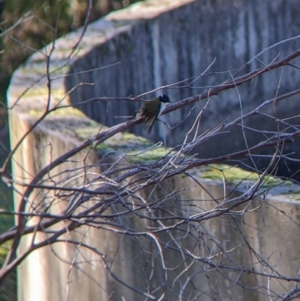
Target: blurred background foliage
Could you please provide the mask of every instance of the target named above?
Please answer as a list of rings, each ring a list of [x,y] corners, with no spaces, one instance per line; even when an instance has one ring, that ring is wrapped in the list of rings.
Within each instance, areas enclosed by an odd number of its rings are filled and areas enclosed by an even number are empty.
[[[0,168],[9,152],[9,139],[7,121],[6,93],[13,71],[27,59],[32,54],[54,40],[73,30],[83,26],[87,15],[89,1],[92,1],[92,7],[88,23],[92,22],[98,19],[112,11],[126,7],[131,4],[143,0],[24,0],[0,0],[0,31],[1,35],[0,44]],[[16,285],[16,273],[12,274],[0,289],[0,301],[9,300],[17,300]],[[2,182],[0,177],[0,208],[13,211],[13,207],[12,194],[9,188]],[[7,231],[13,224],[13,215],[0,214],[0,233]],[[0,245],[0,266],[1,266],[9,249],[9,245]]]
[[[85,20],[89,3],[89,0],[0,0],[0,29],[2,33],[8,30],[7,34],[3,36],[0,46],[0,66],[1,100],[4,104],[4,93],[7,88],[11,74],[18,66],[24,62],[27,57],[53,40],[69,32],[82,26]],[[139,0],[90,0],[92,3],[92,8],[89,19],[89,23],[107,14],[112,11],[126,7],[131,4]]]

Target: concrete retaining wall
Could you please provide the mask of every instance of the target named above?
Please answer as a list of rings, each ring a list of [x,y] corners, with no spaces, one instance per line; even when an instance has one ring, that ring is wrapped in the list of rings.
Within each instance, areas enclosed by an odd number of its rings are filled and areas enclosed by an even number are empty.
[[[81,86],[71,93],[71,103],[80,104],[83,100],[96,99],[102,96],[120,97],[135,96],[158,87],[170,85],[190,78],[200,76],[211,63],[216,60],[205,76],[201,76],[198,80],[184,82],[181,86],[191,84],[185,88],[167,88],[156,91],[167,93],[173,101],[199,94],[209,88],[219,84],[237,74],[241,75],[280,59],[298,49],[300,45],[299,38],[279,45],[261,54],[256,60],[253,57],[270,46],[283,40],[299,35],[299,22],[298,14],[300,9],[297,1],[187,1],[187,4],[168,12],[160,8],[156,12],[143,3],[135,5],[130,9],[109,15],[106,20],[113,21],[122,33],[95,47],[85,56],[75,61],[70,70],[70,74],[75,74],[66,78],[66,86],[69,91],[82,82],[96,84],[89,87]],[[277,87],[280,86],[279,95],[299,87],[299,70],[291,67],[285,67],[264,75],[242,86],[213,97],[211,102],[201,120],[201,132],[210,129],[223,122],[240,116],[241,104],[244,112],[254,108],[265,100],[273,98],[276,94]],[[140,104],[130,102],[118,101],[105,102],[95,101],[88,106],[79,106],[87,115],[99,122],[110,126],[123,120],[114,117],[132,114]],[[213,138],[193,151],[203,157],[225,154],[246,147],[241,129],[236,129],[225,139]],[[190,118],[172,130],[167,130],[168,144],[172,146],[180,144],[195,118],[205,102],[201,101],[194,109]],[[299,105],[296,97],[277,105],[277,113],[282,118],[289,118],[299,111]],[[250,121],[246,121],[245,125],[259,125],[265,130],[276,130],[276,123],[265,116],[255,116]],[[191,107],[185,107],[164,117],[171,126],[175,126],[187,116]],[[295,173],[299,168],[298,163],[280,162],[279,167],[279,174],[287,176]],[[158,122],[149,138],[158,141],[164,137],[164,125]],[[261,142],[259,135],[246,131],[248,146]],[[116,62],[116,66],[85,74],[78,74],[78,71],[92,69],[96,66],[107,66]],[[288,153],[294,152],[297,159],[299,140],[298,143],[286,145],[284,150]],[[269,161],[261,157],[255,159],[259,167],[266,166]],[[139,135],[150,136],[140,127],[134,127],[133,132]],[[274,115],[273,106],[266,108],[266,113]],[[265,154],[273,154],[274,148],[261,152]],[[299,65],[299,57],[292,64]],[[170,2],[166,2],[165,7],[169,8]],[[292,119],[293,124],[297,124],[296,120]],[[250,161],[246,163],[252,165]]]
[[[230,77],[227,70],[239,67],[261,50],[271,44],[299,33],[299,6],[297,1],[225,1],[221,4],[217,1],[151,1],[135,5],[123,11],[114,13],[90,25],[81,41],[78,52],[71,60],[67,57],[80,36],[80,30],[56,41],[56,46],[50,61],[51,73],[51,93],[48,94],[45,56],[40,53],[34,55],[14,73],[8,93],[9,106],[14,106],[10,113],[11,144],[13,148],[22,136],[41,116],[48,102],[49,106],[71,104],[76,107],[58,110],[43,120],[24,141],[14,156],[13,173],[15,180],[29,182],[39,170],[70,149],[80,144],[82,140],[97,133],[101,126],[92,122],[89,117],[110,126],[115,124],[117,115],[129,115],[139,105],[120,101],[92,101],[101,96],[122,97],[138,94],[200,74],[216,58],[210,72],[225,71],[220,74],[202,77],[194,83],[198,88],[163,89],[174,101],[196,94]],[[103,257],[113,272],[133,287],[152,296],[156,300],[178,300],[181,292],[183,300],[205,300],[209,298],[232,300],[281,300],[295,285],[298,272],[299,228],[299,205],[282,197],[278,199],[255,200],[244,215],[238,211],[203,222],[192,221],[173,231],[155,235],[163,248],[165,267],[161,265],[161,257],[155,240],[143,235],[130,236],[117,234],[108,227],[101,229],[82,227],[76,232],[66,234],[65,238],[92,246],[96,252],[61,242],[33,253],[19,267],[19,300],[145,300],[145,296],[126,288],[110,276],[103,262]],[[228,191],[217,183],[205,181],[195,169],[193,174],[201,185],[189,178],[179,176],[165,182],[160,189],[142,191],[140,196],[158,201],[164,190],[184,189],[178,196],[167,201],[165,212],[172,210],[188,216],[216,208],[215,199],[222,200]],[[77,171],[92,167],[90,171],[99,175],[102,170],[101,163],[105,156],[101,150],[85,150],[47,175],[46,184],[60,183],[72,177],[71,187],[81,186],[88,180],[83,176],[78,176]],[[214,127],[223,120],[240,116],[238,94],[233,90],[214,98],[203,119],[203,130]],[[277,82],[272,78],[264,76],[239,90],[245,110],[253,107],[264,100],[273,97]],[[49,210],[60,213],[70,201],[67,196],[59,200],[47,190],[35,190],[26,209],[30,213],[38,203],[39,210]],[[226,152],[244,144],[236,135],[226,141],[218,140],[201,147],[200,155],[207,156],[218,150]],[[297,48],[298,40],[264,53],[260,58],[265,63],[271,62],[280,50],[280,58]],[[296,69],[284,69],[281,84],[282,91],[289,91],[298,85]],[[190,124],[186,122],[169,134],[168,145],[180,144]],[[154,226],[148,220],[135,218],[119,220],[137,231]],[[166,116],[167,121],[173,124],[185,117],[190,108],[183,108]],[[151,139],[162,139],[162,124],[156,123]],[[246,72],[264,64],[257,59],[245,67]],[[289,101],[286,109],[293,113],[299,108],[298,103]],[[28,235],[23,239],[20,251],[24,250],[32,237]],[[295,281],[277,281],[278,273]],[[133,128],[136,134],[145,135],[143,128],[139,126]],[[241,267],[258,272],[257,276],[241,271]],[[118,144],[125,140],[125,132],[117,137]],[[121,150],[117,143],[112,151],[115,156]],[[43,239],[47,233],[39,232],[36,239]],[[178,252],[175,242],[180,243],[183,252]],[[274,274],[274,278],[263,277],[266,272]],[[15,194],[15,202],[18,209],[19,194]],[[29,219],[28,223],[35,224],[38,219]],[[267,269],[268,262],[277,272]],[[253,251],[245,244],[245,236]],[[193,252],[192,258],[185,251]],[[249,136],[250,143],[256,139]],[[64,228],[64,221],[58,227]],[[77,108],[90,117],[84,116]],[[258,253],[264,261],[259,260]]]

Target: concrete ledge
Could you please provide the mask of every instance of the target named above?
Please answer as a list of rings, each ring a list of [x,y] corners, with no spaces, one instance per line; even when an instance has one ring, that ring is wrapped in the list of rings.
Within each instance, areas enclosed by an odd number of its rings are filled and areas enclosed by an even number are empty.
[[[13,158],[13,171],[14,179],[28,183],[41,169],[60,156],[104,128],[92,118],[109,126],[113,125],[115,115],[126,115],[133,111],[136,104],[123,105],[113,114],[108,113],[107,103],[93,101],[101,96],[123,96],[134,95],[199,74],[216,55],[221,63],[218,70],[226,70],[227,66],[237,66],[265,46],[267,32],[263,31],[258,39],[247,35],[255,32],[254,16],[258,13],[263,24],[265,13],[273,14],[282,5],[287,5],[286,1],[256,2],[256,6],[250,1],[238,5],[228,0],[223,7],[215,1],[156,1],[136,4],[125,10],[114,13],[90,25],[81,40],[81,29],[55,41],[48,65],[50,71],[48,75],[45,53],[50,54],[53,44],[34,55],[14,73],[8,93],[10,112],[11,143],[13,148],[25,133],[34,125],[48,108],[55,110],[39,123],[29,136],[25,139]],[[295,283],[264,278],[265,266],[259,262],[253,263],[253,254],[244,243],[244,237],[249,238],[251,247],[267,262],[288,278],[297,278],[300,242],[299,231],[299,203],[291,201],[290,193],[275,199],[257,198],[223,216],[199,222],[196,217],[216,208],[216,203],[241,194],[247,187],[240,187],[238,178],[231,182],[234,188],[222,180],[204,179],[204,171],[197,169],[190,171],[194,179],[183,174],[162,183],[160,189],[147,188],[141,192],[141,197],[149,201],[162,199],[164,191],[177,190],[181,193],[164,204],[165,213],[172,210],[191,221],[171,235],[187,250],[195,250],[195,258],[183,257],[182,253],[172,250],[173,246],[169,236],[156,234],[164,247],[167,267],[172,267],[167,281],[165,277],[166,270],[161,264],[154,242],[141,235],[139,239],[134,240],[125,235],[120,237],[108,228],[103,230],[83,228],[67,237],[80,242],[85,242],[106,256],[109,263],[114,262],[113,271],[132,286],[152,294],[155,301],[165,294],[165,300],[177,300],[183,284],[189,279],[193,281],[183,294],[183,300],[203,292],[197,300],[207,300],[207,294],[216,299],[220,296],[229,300],[269,300],[267,288],[276,294],[284,294],[294,287]],[[116,282],[107,273],[99,255],[84,249],[77,259],[78,249],[62,243],[51,248],[44,248],[30,255],[21,265],[19,271],[19,300],[104,300],[108,300],[113,292],[113,300],[141,300],[140,296]],[[72,172],[88,168],[91,173],[100,174],[103,170],[100,162],[110,154],[115,158],[124,153],[137,157],[135,151],[149,147],[149,140],[126,133],[120,133],[97,148],[84,150],[49,174],[46,183],[61,182],[74,177],[68,184],[72,187],[83,186],[83,178]],[[205,127],[210,127],[221,120],[218,113],[221,109],[227,116],[238,103],[234,91],[223,95],[221,101],[211,106]],[[219,267],[224,263],[231,267],[235,264],[252,268],[259,276],[254,276],[240,271],[226,274],[233,282],[227,282],[217,269],[209,271],[205,261],[208,256]],[[42,189],[31,196],[31,202],[40,204],[45,211],[53,196]],[[135,229],[152,229],[153,223],[133,218],[128,222]],[[171,96],[176,100],[197,91],[193,89],[175,91],[169,89]],[[180,121],[191,108],[185,108],[166,118],[175,122]],[[59,214],[68,204],[69,199],[65,198],[49,209]],[[213,43],[223,42],[235,45],[229,55]],[[149,275],[148,263],[152,260],[157,269],[149,282],[145,280]],[[31,243],[32,235],[23,238],[20,253]],[[181,143],[187,124],[171,143]],[[288,85],[295,71],[283,78],[283,84]],[[246,89],[241,93],[243,97],[257,98]],[[265,91],[259,91],[263,98],[273,91],[271,86]],[[214,84],[209,78],[199,84],[203,87]],[[160,137],[163,129],[158,123],[154,132]],[[36,240],[46,239],[47,233],[40,231]],[[155,160],[161,149],[146,155]],[[193,259],[193,266],[185,273],[185,264]],[[155,255],[150,261],[141,250]],[[80,39],[80,44],[71,57],[72,48]],[[76,258],[77,267],[70,270],[70,263]],[[297,187],[286,185],[284,189],[295,191]],[[15,201],[17,209],[20,196],[16,193]],[[231,250],[224,258],[221,250]],[[144,130],[140,126],[135,133],[142,134]],[[37,223],[37,219],[30,219],[29,224]],[[119,61],[123,64],[121,68],[116,68]],[[257,60],[249,69],[258,66]],[[209,153],[213,148],[208,147],[205,151]],[[215,21],[222,20],[224,15],[224,24]],[[187,236],[192,225],[194,230]],[[131,164],[139,164],[132,159]],[[243,173],[242,182],[247,177]],[[189,294],[195,288],[194,295]],[[27,210],[32,210],[28,203]],[[236,193],[229,195],[233,189]]]

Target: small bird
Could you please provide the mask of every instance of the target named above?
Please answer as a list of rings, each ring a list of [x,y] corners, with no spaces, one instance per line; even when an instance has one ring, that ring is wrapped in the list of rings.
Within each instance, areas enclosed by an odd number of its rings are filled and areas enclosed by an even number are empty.
[[[165,108],[168,103],[171,103],[168,96],[164,94],[161,95],[155,98],[150,99],[143,103],[140,109],[136,113],[135,117],[144,117],[144,123],[148,128],[148,133],[150,133],[153,126],[158,117],[159,117]]]

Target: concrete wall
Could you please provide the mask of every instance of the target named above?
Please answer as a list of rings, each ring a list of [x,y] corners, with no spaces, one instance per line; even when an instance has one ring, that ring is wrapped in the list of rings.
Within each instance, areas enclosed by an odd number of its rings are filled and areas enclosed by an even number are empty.
[[[13,148],[27,130],[35,123],[44,111],[48,100],[50,106],[72,104],[83,111],[89,118],[76,109],[68,108],[48,116],[25,140],[14,156],[13,165],[14,179],[28,183],[39,170],[67,151],[98,132],[100,125],[92,122],[89,117],[110,126],[118,122],[114,116],[131,114],[138,105],[121,101],[91,101],[104,96],[123,97],[138,94],[200,74],[216,56],[211,72],[224,71],[224,73],[201,77],[195,84],[198,88],[164,89],[174,101],[198,93],[230,77],[227,70],[239,67],[268,45],[299,33],[299,6],[297,1],[268,1],[185,1],[155,1],[138,4],[126,10],[114,13],[90,25],[74,58],[67,58],[71,50],[80,37],[81,31],[74,32],[57,41],[50,63],[52,75],[50,99],[48,94],[45,57],[40,53],[34,55],[14,73],[8,93],[9,105],[14,107],[10,113],[11,143]],[[19,300],[123,300],[145,300],[145,296],[128,289],[110,277],[103,264],[102,254],[112,270],[124,281],[144,292],[148,292],[157,300],[165,293],[164,300],[177,300],[181,291],[183,300],[212,298],[230,300],[278,300],[294,287],[296,281],[279,281],[275,278],[264,277],[269,262],[280,275],[296,279],[298,271],[299,229],[299,204],[280,199],[255,200],[245,215],[238,211],[202,222],[195,220],[173,231],[156,235],[162,246],[167,271],[163,269],[156,242],[147,236],[138,235],[131,237],[114,233],[108,229],[100,230],[83,226],[76,232],[66,234],[66,238],[91,245],[97,252],[71,246],[62,242],[34,253],[23,262],[19,269]],[[221,185],[203,180],[197,169],[192,173],[201,185],[197,185],[191,178],[179,177],[166,181],[161,189],[141,191],[141,196],[158,201],[164,191],[183,189],[176,197],[167,200],[164,211],[155,213],[161,216],[172,210],[185,216],[208,211],[216,206],[216,199],[224,199],[228,192]],[[76,174],[72,169],[83,170],[88,166],[93,166],[92,172],[100,174],[103,153],[92,150],[85,150],[46,176],[45,183],[59,183],[73,177],[72,187],[83,185],[87,179]],[[203,130],[214,127],[223,120],[239,116],[240,110],[236,91],[232,90],[214,98],[203,118]],[[274,96],[276,81],[268,76],[263,76],[258,80],[239,89],[245,110],[251,108],[266,99]],[[44,210],[53,202],[50,211],[60,213],[70,201],[68,197],[59,199],[48,191],[38,190],[31,195],[30,203],[41,206],[38,210]],[[219,139],[201,147],[200,155],[206,156],[232,150],[232,146],[240,147],[244,143],[237,134],[225,141]],[[259,58],[265,63],[271,62],[280,50],[280,57],[295,50],[299,40],[267,52]],[[289,91],[298,85],[296,69],[284,69],[281,85],[282,91]],[[190,124],[186,122],[170,133],[168,140],[169,145],[180,144]],[[130,217],[120,220],[137,231],[154,226],[148,220]],[[172,125],[185,117],[190,108],[183,108],[165,117]],[[163,127],[158,122],[151,138],[155,140],[163,138]],[[298,103],[289,101],[285,107],[289,112],[282,111],[282,115],[294,113],[298,108]],[[125,132],[118,136],[113,153],[117,155],[125,136]],[[250,71],[262,65],[261,61],[255,60],[243,70]],[[174,241],[193,254],[194,259],[185,252],[179,253]],[[23,239],[20,252],[26,248],[32,238],[28,236]],[[257,271],[257,276],[241,271],[241,267]],[[136,126],[135,133],[145,135],[142,126]],[[36,237],[40,240],[48,234],[41,232]],[[17,209],[20,196],[16,193],[15,201]],[[39,221],[31,218],[28,223],[34,224]],[[254,250],[245,244],[245,236]],[[37,208],[28,205],[27,211]],[[56,227],[64,227],[63,222]],[[264,259],[259,260],[257,253]]]
[[[299,35],[300,21],[298,17],[300,8],[297,1],[193,1],[170,12],[154,13],[143,4],[138,4],[131,9],[112,14],[105,19],[124,25],[122,34],[112,38],[104,44],[96,46],[85,56],[73,63],[70,73],[75,75],[66,78],[66,86],[69,90],[82,82],[93,82],[94,86],[77,88],[71,95],[72,104],[79,104],[84,100],[105,96],[118,97],[135,96],[158,87],[172,84],[199,75],[216,59],[216,61],[206,75],[193,82],[192,87],[165,89],[158,91],[167,93],[175,101],[198,94],[230,78],[241,68],[237,74],[241,75],[267,65],[276,58],[280,59],[298,49],[300,45],[299,38],[270,49],[246,65],[257,54],[271,45],[285,39]],[[277,87],[280,83],[279,94],[296,89],[299,85],[299,70],[291,67],[286,67],[262,76],[238,88],[238,92],[233,89],[213,98],[201,120],[201,131],[206,130],[240,115],[240,97],[244,112],[275,96]],[[122,101],[108,102],[95,101],[88,106],[84,105],[80,107],[91,118],[110,126],[121,121],[114,116],[130,115],[140,105]],[[212,139],[193,151],[203,157],[209,157],[226,153],[230,151],[244,148],[245,144],[241,130],[235,129],[226,139]],[[173,146],[181,143],[194,118],[190,118],[175,129],[167,131],[168,137],[168,144]],[[290,99],[277,107],[278,114],[283,118],[294,116],[294,112],[299,112],[299,103]],[[172,127],[185,118],[191,107],[186,107],[169,114],[165,117]],[[258,124],[266,130],[276,129],[274,121],[264,116],[255,116],[246,125]],[[288,162],[282,162],[279,166],[280,175],[294,174],[300,166]],[[162,123],[157,123],[150,137],[156,141],[162,139],[164,132]],[[77,74],[83,68],[92,69],[96,66],[106,66],[117,62],[117,66],[91,72],[87,78],[86,74]],[[247,132],[247,142],[251,145],[260,142],[260,136]],[[297,144],[287,145],[285,151],[289,153],[294,152],[298,156],[298,140]],[[133,132],[139,135],[150,136],[140,127],[134,127]],[[267,166],[268,160],[256,158],[259,167]],[[191,116],[195,118],[204,102],[198,104]],[[274,115],[272,106],[265,112]],[[273,153],[273,148],[261,153]],[[292,62],[299,66],[299,58]],[[143,19],[138,22],[132,20]],[[299,123],[294,119],[294,124]]]

